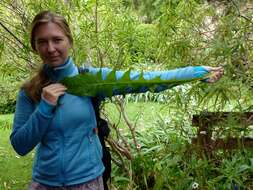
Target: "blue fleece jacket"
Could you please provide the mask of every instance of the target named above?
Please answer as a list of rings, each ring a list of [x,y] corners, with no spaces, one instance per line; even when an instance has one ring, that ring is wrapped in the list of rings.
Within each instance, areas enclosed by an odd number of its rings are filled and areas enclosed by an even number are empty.
[[[22,88],[18,94],[13,126],[13,130],[10,137],[11,143],[16,152],[21,155],[25,155],[36,147],[36,154],[33,167],[33,172],[32,176],[33,180],[43,184],[58,187],[84,183],[102,175],[104,168],[101,158],[102,156],[101,146],[97,134],[94,132],[96,127],[96,119],[90,97],[82,97],[76,96],[66,93],[60,97],[57,105],[55,106],[43,99],[36,105]],[[160,72],[148,72],[144,73],[144,78],[148,80],[158,76],[162,79],[169,79],[174,78],[187,79],[200,77],[208,72],[202,67],[186,67],[184,68]],[[73,76],[78,74],[78,70],[70,57],[64,64],[58,67],[52,68],[46,65],[44,66],[44,70],[53,81],[57,82],[68,76]],[[131,72],[131,80],[138,78],[140,73],[136,72]],[[107,78],[106,77],[110,69],[102,68],[103,78]],[[100,69],[89,67],[89,73],[96,73]],[[124,72],[118,71],[116,74],[118,78],[122,77]],[[157,91],[165,90],[164,86],[160,86]],[[149,90],[144,87],[141,92]]]

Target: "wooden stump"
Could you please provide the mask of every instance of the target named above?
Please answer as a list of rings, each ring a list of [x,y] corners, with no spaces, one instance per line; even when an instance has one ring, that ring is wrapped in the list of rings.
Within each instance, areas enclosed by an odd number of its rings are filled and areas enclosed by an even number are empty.
[[[238,126],[238,129],[245,130],[249,130],[247,126],[253,125],[253,112],[246,112],[242,113],[236,112],[206,112],[199,115],[194,115],[192,121],[192,125],[198,128],[197,137],[192,139],[192,145],[198,149],[202,153],[210,159],[213,155],[214,151],[221,149],[225,150],[225,151],[234,149],[243,148],[253,148],[253,139],[248,137],[235,137],[231,135],[221,138],[214,138],[214,126],[219,125],[221,129],[225,125],[229,124],[229,120],[233,120],[234,125]]]

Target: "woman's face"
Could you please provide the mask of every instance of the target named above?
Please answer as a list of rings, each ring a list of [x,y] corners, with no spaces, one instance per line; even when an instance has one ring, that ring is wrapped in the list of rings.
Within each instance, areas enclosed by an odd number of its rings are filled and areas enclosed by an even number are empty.
[[[57,24],[50,22],[38,26],[35,30],[34,32],[35,46],[37,52],[42,60],[44,64],[47,64],[53,67],[58,66],[64,63],[68,57],[69,51],[70,47],[71,49],[71,44],[68,38],[63,31]]]

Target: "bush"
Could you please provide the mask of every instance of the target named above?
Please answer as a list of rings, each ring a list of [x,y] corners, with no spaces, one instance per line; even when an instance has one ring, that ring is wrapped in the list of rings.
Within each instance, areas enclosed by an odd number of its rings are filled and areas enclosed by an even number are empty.
[[[17,86],[18,82],[13,78],[9,76],[3,75],[6,78],[0,78],[0,98],[1,96],[0,103],[0,114],[11,114],[15,112],[16,99],[17,91]]]
[[[5,102],[0,104],[0,114],[10,114],[15,112],[15,108],[16,102],[15,100],[8,99],[10,100],[8,100]]]

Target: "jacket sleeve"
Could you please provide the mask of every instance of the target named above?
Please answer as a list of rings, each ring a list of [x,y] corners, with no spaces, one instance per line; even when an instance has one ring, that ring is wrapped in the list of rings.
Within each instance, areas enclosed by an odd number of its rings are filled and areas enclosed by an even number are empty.
[[[10,140],[13,147],[18,154],[22,156],[30,152],[41,140],[46,131],[53,116],[53,112],[54,106],[49,104],[49,103],[42,99],[37,106],[33,103],[33,101],[25,94],[24,90],[20,90],[17,99],[16,107],[13,124],[13,128],[12,132],[10,136]]]
[[[191,66],[187,67],[170,70],[164,71],[157,71],[143,72],[143,78],[147,80],[151,80],[159,76],[161,80],[180,79],[192,79],[201,78],[205,76],[208,72],[204,67],[200,66]],[[95,74],[101,70],[102,70],[102,76],[103,80],[105,80],[107,75],[112,71],[112,69],[106,68],[98,68],[90,67],[88,68],[90,73]],[[130,80],[135,80],[139,79],[141,72],[133,71],[131,71],[130,76]],[[158,86],[157,86],[154,92],[159,92],[167,89],[171,87],[167,85],[160,85]],[[123,71],[116,71],[116,79],[118,80],[123,76],[125,72]],[[141,93],[145,92],[149,90],[150,89],[144,86],[137,92],[135,91],[134,93]],[[130,88],[125,90],[127,91],[124,93],[133,93],[131,90]],[[118,95],[119,94],[115,90],[114,95]]]

